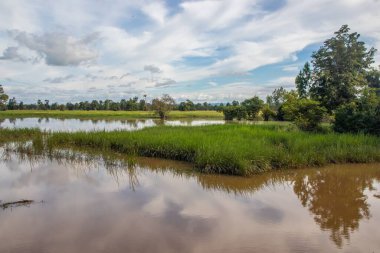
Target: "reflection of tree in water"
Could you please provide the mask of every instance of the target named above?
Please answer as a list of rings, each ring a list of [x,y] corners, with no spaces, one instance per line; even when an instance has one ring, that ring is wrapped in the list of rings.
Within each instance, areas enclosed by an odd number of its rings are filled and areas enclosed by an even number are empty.
[[[212,190],[221,191],[238,195],[249,196],[264,188],[286,184],[293,185],[293,189],[303,206],[307,208],[314,217],[315,222],[320,226],[321,230],[329,231],[331,240],[341,249],[345,240],[349,240],[351,234],[359,228],[360,221],[371,217],[365,190],[374,190],[373,184],[375,180],[380,181],[380,168],[357,165],[337,167],[317,170],[312,169],[275,172],[267,173],[248,178],[228,176],[202,174],[194,172],[189,165],[165,160],[145,158],[136,160],[123,155],[93,152],[87,150],[59,149],[55,151],[47,149],[41,150],[35,147],[39,145],[14,146],[3,146],[2,160],[12,159],[8,151],[15,150],[20,160],[38,161],[44,158],[62,163],[69,163],[71,168],[78,164],[77,171],[88,170],[104,167],[118,184],[120,178],[127,176],[131,190],[135,191],[139,185],[139,174],[146,170],[158,173],[169,173],[174,177],[194,178],[205,190]]]
[[[303,175],[295,178],[294,185],[294,191],[300,200],[303,206],[308,208],[311,213],[313,213],[315,222],[320,226],[322,230],[329,230],[331,233],[330,237],[335,244],[340,248],[342,246],[344,239],[350,240],[350,234],[359,228],[359,222],[363,219],[369,219],[371,215],[369,210],[369,206],[364,190],[368,189],[373,190],[373,174],[359,169],[348,171],[344,168],[335,168],[337,169],[315,171],[307,176]]]

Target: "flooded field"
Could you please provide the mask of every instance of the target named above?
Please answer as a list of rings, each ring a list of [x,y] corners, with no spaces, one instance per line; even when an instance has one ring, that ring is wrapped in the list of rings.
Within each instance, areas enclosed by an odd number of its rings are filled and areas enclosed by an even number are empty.
[[[268,173],[249,178],[200,174],[193,172],[191,165],[184,163],[144,158],[117,159],[112,157],[74,153],[63,155],[27,155],[3,150],[0,165],[0,204],[23,200],[34,200],[23,205],[10,205],[0,208],[0,252],[185,252],[379,252],[380,245],[380,165],[345,165],[316,169],[296,170]]]
[[[165,121],[153,119],[121,120],[101,120],[79,119],[68,119],[46,118],[11,118],[9,119],[0,119],[0,128],[37,128],[48,131],[63,131],[67,132],[82,131],[104,131],[121,130],[132,131],[159,125],[182,126],[197,126],[204,125],[225,124],[224,120],[191,119],[175,120],[167,120]]]

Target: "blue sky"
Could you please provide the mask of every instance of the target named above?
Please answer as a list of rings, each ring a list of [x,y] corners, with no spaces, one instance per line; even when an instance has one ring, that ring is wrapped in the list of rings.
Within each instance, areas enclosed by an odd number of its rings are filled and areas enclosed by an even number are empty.
[[[1,0],[0,5],[0,81],[9,95],[25,102],[35,102],[38,98],[61,102],[100,99],[118,99],[147,94],[149,99],[167,93],[179,101],[189,98],[198,102],[221,102],[243,99],[257,95],[263,98],[277,87],[283,86],[289,89],[294,88],[294,79],[299,70],[312,53],[343,24],[348,24],[352,30],[360,33],[368,46],[380,47],[380,1],[376,0],[219,0],[166,0],[115,0],[111,1],[75,0],[60,1],[48,0]],[[376,64],[380,62],[377,53]]]

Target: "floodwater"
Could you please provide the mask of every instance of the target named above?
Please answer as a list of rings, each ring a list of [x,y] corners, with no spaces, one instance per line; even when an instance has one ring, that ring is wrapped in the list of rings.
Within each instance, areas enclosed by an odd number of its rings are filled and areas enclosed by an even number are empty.
[[[0,199],[2,203],[20,200],[35,200],[30,204],[0,209],[0,252],[52,252],[56,253],[91,252],[247,252],[380,252],[380,164],[332,166],[318,169],[292,170],[264,174],[249,178],[198,174],[192,171],[190,164],[154,159],[130,159],[120,160],[95,155],[57,156],[48,157],[17,154],[13,152],[4,152],[0,165]]]
[[[166,120],[164,121],[156,119],[116,120],[72,119],[42,118],[15,118],[13,119],[0,119],[0,128],[37,128],[48,131],[63,131],[67,132],[82,131],[106,131],[119,130],[132,131],[142,129],[148,127],[153,127],[159,125],[184,126],[195,126],[215,124],[224,124],[225,120],[200,119]]]

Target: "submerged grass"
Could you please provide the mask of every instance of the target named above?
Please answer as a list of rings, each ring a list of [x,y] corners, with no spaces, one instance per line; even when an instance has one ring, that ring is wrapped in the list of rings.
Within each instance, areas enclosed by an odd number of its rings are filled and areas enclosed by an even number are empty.
[[[100,119],[131,119],[154,118],[158,118],[153,111],[84,111],[80,110],[72,111],[45,110],[44,110],[10,110],[6,111],[0,111],[0,118],[15,118],[38,117],[65,118],[77,118]],[[222,119],[224,114],[214,111],[171,111],[168,116],[170,118],[218,118]]]
[[[10,129],[6,128],[4,129],[0,129],[0,143],[26,141],[36,139],[41,139],[41,138],[43,134],[39,129],[32,129],[28,128],[20,129]]]
[[[286,125],[277,124],[261,125],[244,125],[233,124],[229,125],[219,125],[195,127],[179,127],[161,126],[133,132],[118,131],[108,132],[52,133],[47,137],[49,147],[83,147],[100,150],[131,154],[142,156],[165,158],[191,162],[202,172],[242,175],[247,175],[279,168],[292,168],[312,166],[320,166],[331,163],[353,163],[380,162],[380,138],[376,136],[327,133],[306,133],[295,130]]]

